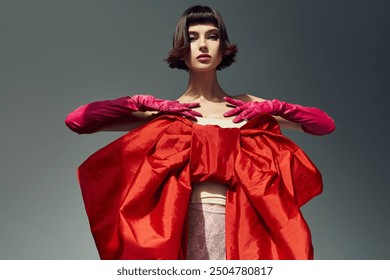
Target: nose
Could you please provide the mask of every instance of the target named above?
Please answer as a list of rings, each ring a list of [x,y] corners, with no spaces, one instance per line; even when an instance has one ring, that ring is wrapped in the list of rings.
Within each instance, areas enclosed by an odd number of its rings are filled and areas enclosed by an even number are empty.
[[[206,52],[208,50],[207,46],[207,42],[205,37],[203,37],[199,39],[199,50],[203,52]]]

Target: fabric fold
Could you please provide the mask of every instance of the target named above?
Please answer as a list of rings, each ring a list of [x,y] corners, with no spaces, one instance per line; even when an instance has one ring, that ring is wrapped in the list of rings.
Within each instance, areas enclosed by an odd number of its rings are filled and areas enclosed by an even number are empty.
[[[222,128],[216,125],[199,125],[179,116],[164,115],[128,133],[91,155],[77,170],[84,202],[95,243],[102,259],[182,259],[186,257],[187,211],[192,185],[197,182],[214,181],[228,185],[226,211],[226,259],[313,259],[313,252],[309,229],[299,208],[322,191],[321,175],[315,166],[300,148],[281,134],[277,121],[271,115],[262,115],[253,119],[240,128]]]

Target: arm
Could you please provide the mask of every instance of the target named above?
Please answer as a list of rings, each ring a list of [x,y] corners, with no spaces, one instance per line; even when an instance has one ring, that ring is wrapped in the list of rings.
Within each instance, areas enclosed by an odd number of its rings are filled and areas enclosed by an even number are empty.
[[[93,102],[79,107],[68,115],[65,120],[66,125],[73,131],[80,134],[87,134],[99,131],[128,131],[150,120],[155,116],[148,111],[156,111],[180,114],[187,117],[192,118],[201,114],[189,109],[199,105],[196,103],[183,103],[181,104],[177,101],[172,101],[157,99],[149,95],[136,95],[131,97],[127,96],[112,100],[106,100]]]
[[[310,134],[317,135],[323,135],[328,134],[334,131],[335,127],[333,119],[320,109],[312,107],[307,107],[295,104],[292,104],[275,99],[271,100],[266,100],[250,96],[246,99],[255,100],[246,102],[242,100],[238,100],[230,98],[226,98],[226,101],[236,106],[237,107],[225,113],[224,116],[239,115],[232,121],[239,122],[245,119],[250,119],[261,113],[268,113],[276,116],[282,127],[287,128],[293,128],[298,129]]]

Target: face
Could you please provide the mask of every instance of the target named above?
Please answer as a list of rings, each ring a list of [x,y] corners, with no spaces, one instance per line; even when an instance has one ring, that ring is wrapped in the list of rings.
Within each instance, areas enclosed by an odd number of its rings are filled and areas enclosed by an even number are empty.
[[[186,64],[191,71],[206,71],[215,70],[222,60],[222,54],[220,44],[220,40],[219,31],[214,25],[208,24],[201,24],[197,25],[190,26],[188,30],[190,46],[190,49],[187,53],[184,58]]]

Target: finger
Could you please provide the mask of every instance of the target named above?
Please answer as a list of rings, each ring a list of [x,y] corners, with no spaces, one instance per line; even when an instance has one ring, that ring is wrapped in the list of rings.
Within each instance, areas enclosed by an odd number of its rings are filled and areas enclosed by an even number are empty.
[[[185,107],[176,105],[174,106],[165,105],[160,108],[160,111],[165,112],[169,112],[178,113],[186,111],[190,111],[192,109]]]
[[[248,110],[243,111],[240,115],[241,118],[244,119],[248,119],[251,117],[249,116],[254,116],[258,114],[259,114],[259,112],[248,109]]]
[[[202,117],[203,115],[199,112],[196,111],[189,108],[183,107],[179,106],[181,107],[175,106],[177,107],[167,107],[163,109],[165,110],[161,110],[161,112],[165,112],[178,114],[187,116]]]
[[[243,116],[239,115],[232,120],[234,121],[232,122],[237,123],[241,122],[245,119],[241,117]]]
[[[199,107],[200,103],[196,102],[192,103],[180,103],[180,105],[188,108],[192,108]]]
[[[249,112],[245,115],[244,114],[243,118],[249,120],[256,116],[260,114],[262,112],[256,111],[253,111]]]
[[[189,108],[168,108],[168,109],[164,111],[166,112],[177,113],[181,113],[188,112],[192,109]]]
[[[248,110],[246,110],[242,112],[237,116],[233,119],[233,122],[238,123],[236,122],[240,122],[247,119],[247,115],[251,112]]]
[[[187,111],[180,113],[180,115],[185,116],[185,117],[194,121],[195,121],[197,120],[195,116],[188,111]]]
[[[237,107],[228,111],[223,114],[224,117],[228,117],[236,115],[243,111],[246,108],[241,107]]]
[[[227,102],[236,106],[241,106],[245,104],[245,102],[240,100],[235,99],[228,97],[224,97],[224,100]]]
[[[179,111],[176,112],[179,113],[183,113],[181,114],[185,115],[183,114],[190,115],[198,117],[203,117],[203,116],[200,112],[187,108]]]
[[[170,107],[175,107],[179,105],[179,101],[170,101],[164,100],[161,102],[165,105],[163,106]]]
[[[194,116],[200,117],[204,117],[203,116],[200,112],[194,110],[191,110],[186,112],[187,114],[187,112]]]

